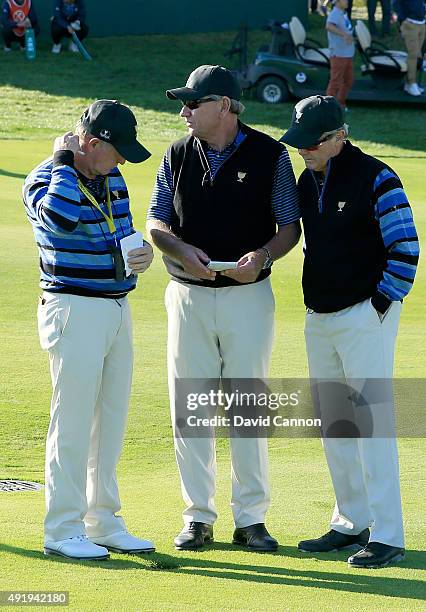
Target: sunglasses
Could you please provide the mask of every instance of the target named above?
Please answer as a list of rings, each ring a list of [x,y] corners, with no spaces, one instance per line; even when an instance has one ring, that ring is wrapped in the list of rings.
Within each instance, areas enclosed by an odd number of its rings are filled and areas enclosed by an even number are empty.
[[[187,107],[188,109],[193,110],[197,109],[201,104],[206,103],[212,101],[216,101],[216,98],[210,97],[200,99],[196,100],[181,100],[181,103],[183,107]]]
[[[303,147],[304,150],[309,151],[314,151],[318,150],[321,146],[323,144],[328,141],[332,139],[336,134],[331,134],[316,144],[309,147]]]

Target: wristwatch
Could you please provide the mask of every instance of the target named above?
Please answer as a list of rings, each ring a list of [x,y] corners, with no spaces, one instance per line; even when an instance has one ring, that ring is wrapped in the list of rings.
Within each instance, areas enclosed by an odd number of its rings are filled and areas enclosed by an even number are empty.
[[[273,261],[270,253],[268,249],[264,246],[263,246],[259,248],[259,250],[263,250],[266,253],[267,257],[263,265],[262,269],[267,269],[271,267],[273,263]]]

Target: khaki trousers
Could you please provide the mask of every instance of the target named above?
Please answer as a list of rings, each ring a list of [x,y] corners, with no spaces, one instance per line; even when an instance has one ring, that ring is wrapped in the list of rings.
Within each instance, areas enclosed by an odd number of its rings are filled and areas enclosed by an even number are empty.
[[[404,40],[408,55],[407,60],[407,81],[409,85],[417,82],[417,63],[418,59],[421,55],[422,46],[425,38],[425,24],[416,24],[406,20],[401,25],[401,34]]]
[[[397,444],[395,438],[324,438],[323,445],[335,492],[336,501],[330,527],[345,534],[357,534],[367,527],[371,527],[370,540],[398,547],[404,547],[404,540],[400,492]],[[313,379],[347,379],[391,378],[393,373],[394,349],[401,308],[401,302],[393,302],[382,323],[370,300],[366,300],[346,309],[330,314],[307,313],[305,333],[310,375]]]
[[[45,474],[46,496],[45,541],[56,541],[85,534],[90,537],[105,536],[125,529],[124,520],[115,514],[121,509],[116,476],[116,466],[122,449],[130,392],[133,360],[131,315],[127,299],[115,300],[44,292],[38,311],[39,331],[41,346],[49,351],[50,369],[53,389],[50,424],[47,437]]]
[[[171,281],[167,288],[165,299],[168,316],[168,375],[172,421],[175,425],[176,380],[188,378],[266,378],[268,373],[273,338],[274,316],[274,300],[269,278],[257,283],[216,289]],[[236,527],[241,527],[264,522],[269,503],[268,457],[267,439],[231,438],[231,465],[232,495],[231,506]],[[182,438],[175,435],[175,452],[181,479],[181,487],[186,508],[183,513],[184,523],[195,521],[213,524],[217,517],[214,499],[216,469],[215,438]]]

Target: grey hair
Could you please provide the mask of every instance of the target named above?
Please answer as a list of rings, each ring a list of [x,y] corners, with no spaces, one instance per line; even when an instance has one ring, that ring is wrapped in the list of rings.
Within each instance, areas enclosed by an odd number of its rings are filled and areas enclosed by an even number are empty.
[[[84,127],[80,120],[79,120],[75,128],[75,133],[79,138],[80,139],[85,140],[89,140],[92,138],[98,138],[92,134],[88,129]],[[109,143],[99,139],[102,146],[107,145],[111,144]]]
[[[242,114],[245,110],[245,106],[239,101],[232,99],[231,100],[230,112],[234,114],[238,115]]]
[[[81,121],[82,120],[79,120],[76,125],[75,130],[76,135],[77,135],[82,138],[84,138],[89,135],[89,131],[83,125]]]
[[[349,125],[345,123],[339,128],[328,132],[324,132],[321,137],[321,139],[329,137],[334,135],[343,130],[344,132],[344,139],[346,140],[348,136],[349,132]]]
[[[242,114],[245,110],[245,107],[241,102],[234,99],[230,98],[230,112],[234,114],[238,115]],[[221,100],[224,96],[214,94],[207,96],[213,100],[217,100],[217,101]]]

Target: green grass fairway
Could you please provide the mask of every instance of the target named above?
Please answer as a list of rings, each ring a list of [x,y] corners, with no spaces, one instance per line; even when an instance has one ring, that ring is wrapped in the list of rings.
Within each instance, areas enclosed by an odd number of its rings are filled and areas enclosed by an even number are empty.
[[[181,527],[182,500],[174,455],[168,408],[166,373],[166,319],[162,296],[168,280],[159,253],[130,298],[133,310],[136,362],[127,435],[119,470],[123,514],[132,533],[154,539],[158,552],[148,557],[112,555],[108,562],[71,562],[42,555],[44,501],[42,493],[0,493],[0,590],[68,590],[71,610],[86,611],[250,610],[303,611],[426,610],[425,439],[414,438],[400,440],[401,477],[408,557],[400,565],[379,570],[349,570],[345,554],[305,555],[296,550],[299,539],[320,535],[327,529],[334,499],[320,440],[274,439],[270,442],[272,505],[266,522],[282,546],[273,554],[249,554],[230,545],[233,528],[231,510],[228,441],[218,440],[217,520],[214,545],[199,553],[176,552],[171,542]],[[225,62],[223,51],[230,45],[232,33],[206,35],[147,36],[87,41],[95,61],[86,63],[69,52],[52,58],[47,43],[40,43],[37,60],[30,65],[18,51],[2,58],[0,65],[0,184],[2,216],[0,226],[0,328],[1,332],[0,477],[43,481],[44,443],[49,417],[50,385],[47,354],[39,348],[36,324],[38,285],[37,252],[21,200],[21,188],[24,176],[51,151],[54,137],[72,128],[88,102],[99,97],[116,97],[133,106],[138,118],[140,139],[154,155],[143,165],[126,164],[123,171],[130,189],[135,225],[144,232],[146,212],[157,166],[169,142],[185,133],[177,115],[178,105],[165,100],[164,89],[180,85],[195,64]],[[421,241],[426,238],[425,159],[426,124],[423,110],[354,106],[348,115],[353,141],[391,165],[400,174],[413,207]],[[276,334],[271,373],[272,377],[306,377],[307,370],[303,336],[304,310],[300,284],[302,259],[301,242],[288,257],[274,265],[273,282],[276,299]],[[405,302],[398,340],[395,376],[406,378],[426,377],[425,266],[420,266],[414,291]],[[277,138],[290,123],[292,103],[270,108],[248,99],[245,121]],[[322,35],[323,21],[313,16],[315,36]],[[297,153],[291,153],[297,176],[303,167]],[[256,32],[253,42],[265,41],[265,33]]]
[[[406,561],[397,567],[373,571],[348,570],[344,554],[306,556],[296,550],[299,538],[319,534],[327,527],[333,496],[319,440],[273,440],[270,445],[272,503],[267,525],[282,545],[277,553],[260,555],[245,553],[231,546],[232,518],[229,506],[230,482],[227,442],[219,441],[218,509],[219,517],[215,531],[216,545],[200,553],[177,553],[170,542],[181,525],[182,503],[174,460],[168,412],[165,360],[166,322],[162,299],[167,278],[158,255],[151,270],[141,280],[139,288],[131,297],[135,323],[136,363],[128,433],[119,472],[124,515],[132,531],[154,538],[159,552],[148,557],[113,556],[109,562],[72,563],[42,556],[43,493],[0,493],[3,527],[0,541],[1,589],[69,590],[73,610],[173,610],[177,603],[189,610],[305,610],[315,605],[319,610],[425,609],[424,572],[426,568],[425,480],[421,459],[425,449],[424,440],[400,440],[402,486],[408,551]],[[51,143],[45,140],[29,142],[11,141],[0,143],[0,180],[4,213],[1,228],[1,311],[2,349],[0,366],[3,380],[0,413],[0,478],[25,478],[43,482],[43,446],[47,426],[50,390],[46,354],[39,350],[35,316],[38,278],[35,248],[30,227],[24,216],[20,195],[22,178],[36,162],[49,154]],[[304,313],[299,285],[302,249],[298,248],[274,268],[274,285],[277,301],[277,326],[272,375],[284,377],[307,375],[302,333]],[[400,331],[396,371],[399,377],[422,377],[425,372],[425,331],[422,314],[425,299],[424,270],[420,269],[416,289],[406,303]],[[127,165],[124,170],[132,194],[136,225],[142,227],[156,167],[167,142],[149,142],[152,160],[140,166]],[[391,162],[404,180],[413,203],[417,223],[423,236],[426,228],[425,200],[421,193],[423,161],[412,158],[395,158]],[[293,155],[297,173],[302,168],[299,160]]]

